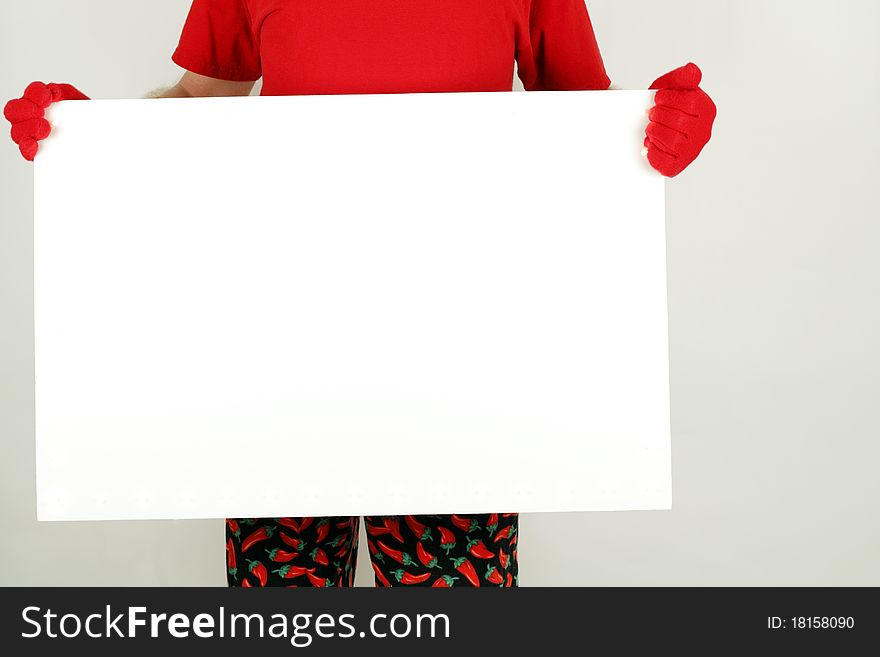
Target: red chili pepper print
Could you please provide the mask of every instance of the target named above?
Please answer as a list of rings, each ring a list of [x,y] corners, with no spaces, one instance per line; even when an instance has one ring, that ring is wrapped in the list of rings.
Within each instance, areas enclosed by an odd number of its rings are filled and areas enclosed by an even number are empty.
[[[517,544],[518,514],[471,514],[467,515],[426,515],[366,516],[364,525],[371,564],[377,587],[518,587]],[[226,578],[229,586],[254,587],[350,587],[354,581],[360,520],[356,517],[287,517],[283,518],[226,518],[225,523]]]
[[[232,538],[228,538],[226,546],[227,566],[227,572],[234,577],[237,575],[236,556]]]
[[[310,582],[311,582],[312,586],[320,588],[332,587],[333,583],[327,578],[318,576],[307,570],[306,575]]]
[[[236,539],[240,536],[240,528],[237,521],[234,519],[226,519],[226,523],[229,531]]]
[[[457,570],[475,587],[480,587],[480,581],[472,564],[465,556],[452,560],[455,568]]]
[[[377,581],[384,587],[391,587],[391,583],[379,568],[375,562],[371,562],[374,570]]]
[[[425,573],[417,575],[410,574],[402,569],[398,569],[392,573],[399,582],[405,585],[410,585],[419,584],[430,578],[430,573]]]
[[[400,531],[400,523],[398,517],[386,517],[384,520],[384,525],[388,530],[390,535],[395,538],[399,542],[403,544],[404,540]]]
[[[471,519],[452,514],[451,520],[454,525],[466,533],[470,533],[479,529],[480,529],[479,525],[476,519]]]
[[[265,550],[269,558],[272,562],[279,563],[285,563],[290,561],[299,556],[299,552],[288,551],[278,548],[274,548],[271,550]]]
[[[373,559],[381,562],[384,561],[384,556],[378,548],[376,547],[375,542],[368,538],[368,545],[369,551]]]
[[[508,537],[511,531],[511,526],[507,526],[500,530],[493,540],[493,542],[497,542],[504,539]]]
[[[315,547],[311,552],[310,556],[313,561],[318,564],[325,566],[327,566],[329,562],[325,552],[320,548]]]
[[[300,552],[303,552],[305,547],[305,542],[301,539],[289,536],[283,532],[279,532],[280,537],[283,543],[295,549]]]
[[[443,588],[449,588],[453,586],[455,580],[459,578],[447,575],[443,575],[436,580],[432,586],[432,587]]]
[[[492,559],[496,556],[493,552],[489,551],[480,539],[473,539],[468,541],[467,548],[470,554],[481,559]]]
[[[381,551],[383,552],[392,559],[405,566],[415,565],[415,563],[410,555],[404,552],[392,548],[381,541],[378,541],[378,545]]]
[[[416,550],[417,556],[422,565],[428,568],[440,568],[437,557],[428,552],[421,541],[417,542]]]
[[[268,572],[264,564],[258,561],[254,560],[248,562],[249,572],[259,579],[260,586],[265,587],[268,580]]]
[[[420,522],[412,515],[406,515],[404,519],[406,524],[415,537],[421,541],[424,540],[433,540],[430,528]]]
[[[445,527],[438,525],[437,528],[440,534],[440,544],[442,548],[446,550],[447,556],[456,545],[456,541],[454,533],[452,531]]]
[[[319,544],[324,542],[328,535],[330,530],[330,525],[329,520],[325,518],[318,522],[317,528],[318,528],[317,536],[315,542]]]
[[[252,533],[242,542],[241,551],[246,552],[257,543],[267,540],[272,537],[275,530],[275,528],[268,525],[264,525]]]
[[[367,523],[367,533],[371,536],[379,536],[389,534],[388,528],[384,526],[378,526]]]
[[[499,585],[503,584],[503,577],[498,570],[498,569],[491,565],[488,565],[485,575],[485,579],[492,584]]]
[[[286,518],[275,518],[275,521],[280,525],[290,529],[299,534],[300,530],[299,525],[294,518],[284,517]]]
[[[314,572],[316,568],[307,568],[303,566],[297,566],[285,565],[278,569],[272,571],[272,573],[277,573],[282,579],[291,579],[309,574]]]
[[[332,549],[340,545],[344,545],[347,541],[348,537],[348,532],[343,532],[338,535],[331,540],[328,544]]]
[[[490,536],[497,530],[499,522],[498,514],[491,514],[487,523],[486,528]]]

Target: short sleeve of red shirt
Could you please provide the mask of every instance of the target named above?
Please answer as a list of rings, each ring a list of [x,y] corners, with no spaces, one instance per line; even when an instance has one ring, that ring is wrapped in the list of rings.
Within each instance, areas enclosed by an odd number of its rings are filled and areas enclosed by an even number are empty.
[[[245,0],[194,0],[180,38],[179,44],[172,56],[173,61],[186,70],[212,78],[234,81],[255,81],[261,77],[261,67],[259,43],[255,35]]]
[[[607,75],[585,2],[581,0],[525,0],[529,24],[529,35],[518,44],[517,53],[519,76],[526,90],[604,90],[609,88],[611,81]]]

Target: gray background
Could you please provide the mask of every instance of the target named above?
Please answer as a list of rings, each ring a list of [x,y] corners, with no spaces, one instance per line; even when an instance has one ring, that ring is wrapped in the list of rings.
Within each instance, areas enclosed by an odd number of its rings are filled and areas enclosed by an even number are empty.
[[[668,184],[668,235],[674,490],[674,511],[523,516],[520,554],[523,585],[879,585],[880,579],[878,500],[880,328],[880,211],[874,186],[880,178],[880,131],[876,125],[880,100],[880,4],[870,0],[836,2],[761,0],[731,2],[624,0],[590,0],[589,6],[609,73],[618,88],[645,88],[658,74],[693,59],[705,72],[704,85],[720,107],[714,138],[696,166]],[[0,585],[224,585],[222,521],[37,523],[34,518],[32,173],[11,142],[0,141],[0,515],[4,535],[0,545]],[[140,97],[153,88],[173,83],[181,72],[169,61],[189,3],[185,0],[43,0],[36,2],[0,0],[0,99],[18,96],[30,80],[69,81],[96,98]],[[362,549],[358,581],[369,584],[372,574]]]

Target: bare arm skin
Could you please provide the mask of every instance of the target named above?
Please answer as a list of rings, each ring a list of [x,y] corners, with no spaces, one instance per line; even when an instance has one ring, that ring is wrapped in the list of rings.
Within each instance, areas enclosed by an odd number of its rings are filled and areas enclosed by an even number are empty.
[[[243,82],[229,81],[211,78],[187,71],[175,85],[169,88],[152,93],[148,97],[157,98],[222,97],[231,96],[246,96],[250,94],[256,82]]]

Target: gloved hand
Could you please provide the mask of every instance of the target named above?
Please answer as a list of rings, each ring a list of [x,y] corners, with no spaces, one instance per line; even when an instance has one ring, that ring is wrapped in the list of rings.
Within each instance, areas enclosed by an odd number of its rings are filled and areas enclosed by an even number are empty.
[[[645,142],[646,154],[651,165],[664,176],[674,177],[694,161],[711,137],[711,131],[716,115],[716,106],[709,96],[699,87],[702,75],[700,70],[693,62],[659,77],[649,88],[656,89],[655,106],[650,110]]]
[[[62,84],[33,82],[26,88],[23,97],[9,101],[5,106],[4,115],[12,124],[11,135],[26,160],[33,161],[38,149],[38,142],[46,138],[51,133],[51,126],[45,118],[45,111],[52,103],[67,100],[89,100],[86,96],[69,84]]]

